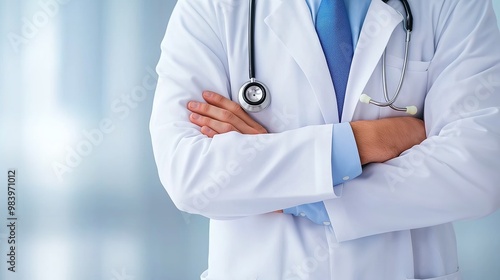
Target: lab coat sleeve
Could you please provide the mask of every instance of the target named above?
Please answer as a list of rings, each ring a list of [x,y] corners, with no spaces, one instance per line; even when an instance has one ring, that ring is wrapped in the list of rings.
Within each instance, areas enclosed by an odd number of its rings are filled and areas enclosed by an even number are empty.
[[[415,146],[397,158],[381,164],[372,164],[366,167],[361,176],[345,184],[341,198],[324,201],[337,239],[343,241],[388,232],[426,227],[466,219],[484,216],[498,209],[500,202],[500,54],[500,37],[495,16],[489,0],[475,1],[446,1],[435,35],[436,51],[428,72],[428,93],[425,101],[424,116],[428,138],[420,145]]]
[[[229,98],[230,90],[226,52],[220,39],[221,27],[216,21],[217,12],[212,1],[198,1],[180,0],[174,9],[162,45],[162,53],[157,69],[159,76],[150,125],[153,149],[161,181],[174,203],[180,210],[216,219],[222,219],[261,214],[298,205],[334,198],[331,168],[331,151],[332,125],[322,125],[306,127],[281,133],[261,135],[244,135],[235,132],[218,135],[211,139],[201,134],[198,127],[189,122],[189,112],[186,107],[188,100],[202,101],[202,90],[212,90]]]

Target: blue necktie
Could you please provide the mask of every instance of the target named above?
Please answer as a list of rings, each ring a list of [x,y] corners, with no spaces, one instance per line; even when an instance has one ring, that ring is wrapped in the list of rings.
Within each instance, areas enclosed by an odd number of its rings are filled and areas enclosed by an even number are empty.
[[[352,35],[346,7],[343,0],[322,0],[316,16],[316,30],[321,43],[330,72],[330,75],[334,85],[335,90],[339,115],[339,120],[341,119],[347,83],[352,60],[353,52]]]

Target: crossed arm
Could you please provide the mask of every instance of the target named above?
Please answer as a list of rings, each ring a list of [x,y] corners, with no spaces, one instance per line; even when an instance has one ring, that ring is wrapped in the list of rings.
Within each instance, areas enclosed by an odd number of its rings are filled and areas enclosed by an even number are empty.
[[[420,144],[426,137],[423,121],[412,117],[398,117],[377,120],[361,121],[355,121],[350,123],[356,142],[362,166],[363,165],[374,162],[384,162],[396,157],[404,151],[415,145]],[[214,92],[205,91],[202,96],[207,103],[201,103],[193,101],[188,103],[188,109],[192,112],[190,115],[190,121],[199,126],[202,133],[209,137],[233,131],[239,132],[243,134],[263,134],[268,133],[264,127],[255,121],[236,103]]]
[[[350,123],[359,153],[361,164],[367,164],[373,162],[383,162],[398,156],[402,152],[421,142],[425,139],[425,132],[423,122],[414,118],[406,117],[404,118],[394,118],[371,121],[358,121]],[[205,91],[202,96],[207,103],[203,103],[192,101],[188,103],[188,109],[192,112],[189,117],[191,122],[199,126],[202,133],[207,136],[212,138],[216,135],[234,131],[244,134],[263,134],[268,133],[264,127],[255,121],[236,103],[214,92]],[[329,219],[325,219],[326,211],[322,203],[311,207],[301,208],[313,215],[310,219],[316,223],[321,224]]]

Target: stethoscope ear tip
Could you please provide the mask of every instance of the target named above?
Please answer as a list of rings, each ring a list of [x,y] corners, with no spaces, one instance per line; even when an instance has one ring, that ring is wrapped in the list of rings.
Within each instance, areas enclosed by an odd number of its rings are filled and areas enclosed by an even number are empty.
[[[418,111],[417,107],[415,106],[407,106],[406,109],[406,113],[411,115],[415,115]]]
[[[366,104],[369,104],[372,99],[371,97],[366,94],[365,95],[364,93],[360,96],[359,101]]]
[[[390,107],[398,111],[405,111],[407,114],[412,115],[416,115],[418,111],[418,108],[415,106],[409,106],[401,108],[395,106],[390,103],[384,104],[380,104],[380,105],[375,101],[373,101],[375,105],[380,106],[384,106],[382,107],[388,106],[392,106]],[[362,103],[368,104],[372,103],[372,98],[368,95],[363,93],[363,94],[360,95],[359,100]]]

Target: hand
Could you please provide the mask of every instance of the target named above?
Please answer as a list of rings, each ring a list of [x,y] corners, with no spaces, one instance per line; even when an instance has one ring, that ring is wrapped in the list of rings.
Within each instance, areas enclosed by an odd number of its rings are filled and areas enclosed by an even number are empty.
[[[358,121],[350,123],[355,137],[362,165],[373,162],[384,162],[398,156],[404,151],[414,146],[419,144],[426,139],[425,127],[423,121],[412,117],[397,117],[368,121]]]
[[[192,113],[190,116],[190,121],[195,124],[201,127],[201,132],[206,136],[210,137],[232,131],[237,131],[243,134],[263,134],[268,133],[266,129],[258,123],[253,120],[240,106],[240,105],[228,99],[223,96],[213,92],[205,91],[203,94],[203,98],[209,104],[192,101],[188,102],[188,108]],[[277,210],[272,213],[283,213],[283,210]]]
[[[222,134],[232,131],[236,131],[245,134],[264,134],[268,132],[263,126],[256,122],[241,108],[239,104],[232,101],[219,94],[205,90],[203,93],[203,98],[208,103],[203,103],[192,101],[189,102],[187,107],[192,113],[190,116],[190,121],[195,124],[201,127],[201,133],[209,137],[213,137],[217,134]]]

